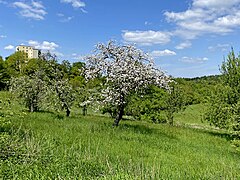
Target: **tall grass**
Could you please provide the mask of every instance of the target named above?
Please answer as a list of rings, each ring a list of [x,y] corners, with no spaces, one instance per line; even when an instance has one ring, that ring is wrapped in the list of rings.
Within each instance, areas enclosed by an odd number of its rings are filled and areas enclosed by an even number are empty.
[[[12,149],[12,154],[5,158],[1,158],[0,171],[0,179],[110,179],[240,179],[240,154],[230,144],[228,140],[228,135],[217,131],[191,128],[184,126],[176,126],[172,127],[164,124],[157,125],[143,122],[123,121],[118,128],[112,128],[112,120],[106,117],[94,116],[75,116],[67,118],[63,116],[52,113],[41,112],[37,113],[8,116],[14,127],[10,132],[15,135],[9,143],[15,145]]]

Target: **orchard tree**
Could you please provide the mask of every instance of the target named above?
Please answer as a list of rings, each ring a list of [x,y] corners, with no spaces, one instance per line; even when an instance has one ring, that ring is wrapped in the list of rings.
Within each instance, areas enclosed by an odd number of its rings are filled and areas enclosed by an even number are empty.
[[[50,90],[49,97],[51,100],[50,104],[57,108],[58,108],[62,109],[66,111],[66,116],[70,116],[71,110],[71,108],[75,99],[75,92],[72,86],[69,82],[68,78],[70,69],[70,65],[68,61],[64,61],[60,64],[57,63],[56,55],[52,55],[48,53],[45,58],[47,60],[46,64],[46,68],[48,79],[48,85]]]
[[[185,105],[184,98],[184,94],[182,90],[178,84],[174,82],[170,84],[170,90],[169,90],[167,95],[165,99],[166,107],[166,112],[167,120],[170,125],[173,125],[174,121],[173,123],[174,113],[180,112],[179,111],[184,109]]]
[[[26,107],[28,108],[30,112],[35,112],[39,110],[45,99],[47,90],[47,85],[45,79],[45,73],[42,71],[38,71],[36,72],[30,76],[24,75],[25,76],[15,77],[11,78],[10,83],[10,92],[14,93],[17,97],[22,98],[24,102]]]
[[[126,106],[128,98],[133,92],[142,91],[146,88],[151,84],[157,85],[162,88],[167,88],[170,80],[168,76],[162,71],[156,68],[155,67],[153,62],[149,56],[142,51],[131,45],[117,45],[114,41],[110,41],[107,45],[99,43],[96,47],[96,49],[94,54],[87,57],[86,60],[86,78],[90,79],[103,76],[105,78],[105,82],[103,85],[103,89],[101,92],[102,98],[102,102],[114,106],[117,110],[117,114],[113,125],[117,127],[124,114],[124,110]]]
[[[66,115],[67,117],[70,116],[71,110],[71,108],[75,99],[75,92],[72,87],[68,80],[69,79],[59,79],[55,80],[52,80],[50,86],[52,93],[49,94],[51,95],[50,99],[52,99],[51,103],[57,108],[59,108],[66,111]]]

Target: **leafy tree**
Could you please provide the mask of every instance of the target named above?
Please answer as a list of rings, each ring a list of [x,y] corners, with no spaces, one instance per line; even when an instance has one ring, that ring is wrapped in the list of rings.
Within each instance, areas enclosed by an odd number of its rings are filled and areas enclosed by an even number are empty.
[[[42,71],[38,71],[36,72],[30,76],[26,76],[26,75],[18,77],[13,77],[10,82],[10,92],[11,92],[18,96],[16,97],[22,98],[26,106],[29,110],[31,112],[35,112],[39,110],[45,98],[47,89],[47,85],[45,79],[44,81],[45,75],[46,74]]]
[[[47,62],[42,59],[38,58],[39,59],[34,58],[32,59],[30,59],[26,62],[25,63],[23,71],[23,74],[27,75],[31,75],[35,73],[36,71],[41,70],[39,69],[46,71],[44,70],[46,65],[45,65],[46,63]]]
[[[167,120],[170,125],[173,125],[173,121],[174,113],[178,112],[184,108],[185,104],[184,99],[184,95],[182,90],[179,86],[178,84],[172,83],[170,87],[171,87],[169,91],[166,100],[165,98],[166,106],[166,110]]]
[[[50,95],[49,99],[52,99],[51,102],[52,105],[58,108],[59,107],[65,110],[66,112],[66,116],[69,116],[71,112],[71,108],[75,99],[75,92],[72,86],[69,82],[69,81],[68,77],[70,69],[70,65],[67,61],[63,61],[62,64],[58,64],[56,58],[57,57],[53,55],[51,58],[51,54],[47,54],[48,57],[46,59],[48,58],[46,65],[47,74],[49,79],[48,82],[49,87],[51,92],[48,94]]]
[[[18,51],[6,58],[6,68],[7,68],[9,73],[11,77],[16,77],[23,73],[26,63],[28,60],[26,53]]]
[[[169,89],[167,90],[159,88],[155,86],[151,86],[143,93],[139,94],[135,94],[131,97],[131,101],[128,104],[126,108],[127,108],[127,114],[132,116],[140,120],[149,120],[155,123],[168,123],[172,125],[173,125],[173,118],[175,113],[185,108],[185,95],[179,84],[175,82],[171,82],[173,83],[169,83]]]
[[[7,82],[10,78],[10,76],[7,70],[5,61],[3,60],[1,56],[0,57],[0,90],[4,89],[7,85]]]
[[[82,108],[82,114],[85,116],[87,113],[87,108],[90,103],[89,99],[91,95],[92,81],[87,83],[84,74],[85,67],[85,63],[81,62],[74,62],[70,69],[70,83],[73,87],[74,91],[75,90],[77,98],[76,97],[76,102],[77,106]],[[94,85],[96,85],[95,83]]]
[[[231,102],[228,102],[231,104],[236,103],[239,101],[240,97],[240,56],[237,57],[234,52],[233,49],[229,54],[227,58],[222,64],[221,69],[223,84],[230,87],[232,91],[232,95],[235,96],[231,98]]]
[[[130,45],[118,45],[111,40],[107,45],[101,44],[96,45],[96,52],[92,55],[87,57],[86,69],[86,78],[90,79],[103,76],[106,80],[103,86],[104,87],[101,93],[103,99],[103,103],[109,104],[117,109],[117,114],[113,125],[117,127],[124,114],[124,110],[127,104],[128,99],[130,95],[134,92],[142,91],[147,88],[150,84],[154,84],[160,87],[167,87],[169,80],[168,76],[165,75],[164,72],[154,67],[154,64],[147,54],[144,53],[140,50]]]
[[[149,122],[158,123],[167,123],[165,114],[166,108],[166,98],[168,94],[166,90],[153,85],[147,88],[144,92],[139,92],[135,93],[130,96],[130,99],[126,107],[126,115],[128,115],[133,117],[138,120],[151,121]]]
[[[222,84],[217,85],[215,91],[214,91],[210,102],[210,106],[208,111],[205,115],[205,119],[210,122],[210,124],[214,125],[220,128],[228,129],[236,139],[240,139],[240,83],[240,56],[236,56],[233,50],[232,50],[222,64],[221,68],[222,76]]]
[[[55,107],[60,108],[66,111],[66,116],[70,116],[71,110],[71,108],[75,99],[75,92],[69,82],[68,79],[59,79],[55,80],[52,80],[51,83],[51,91],[54,93],[50,93],[50,95],[52,94],[53,95],[50,99],[54,100],[51,103],[55,105]]]
[[[24,75],[17,77],[11,79],[10,86],[12,87],[9,89],[23,99],[26,105],[31,112],[38,111],[39,109],[47,104],[54,106],[56,108],[60,108],[65,110],[67,116],[69,116],[71,107],[74,101],[74,91],[71,84],[70,85],[68,77],[69,76],[71,65],[65,60],[62,64],[58,64],[55,56],[48,53],[43,55],[41,59],[32,59],[25,63],[25,69],[26,71]]]

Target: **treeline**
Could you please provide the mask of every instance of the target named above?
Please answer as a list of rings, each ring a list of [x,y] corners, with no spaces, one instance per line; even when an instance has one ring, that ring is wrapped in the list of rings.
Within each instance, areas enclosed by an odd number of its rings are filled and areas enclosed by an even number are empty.
[[[216,127],[228,130],[232,136],[236,145],[240,146],[239,140],[240,138],[240,56],[236,56],[233,49],[223,63],[220,70],[221,75],[190,78],[173,78],[168,76],[163,72],[155,67],[149,56],[133,46],[127,45],[119,45],[111,41],[107,45],[103,44],[98,44],[93,54],[87,57],[85,62],[76,62],[71,64],[66,60],[59,63],[56,56],[49,53],[44,54],[38,59],[26,59],[26,55],[22,52],[17,52],[11,55],[4,60],[0,56],[0,90],[10,90],[31,112],[43,110],[55,111],[63,109],[68,117],[73,107],[77,107],[82,109],[85,116],[89,107],[98,107],[102,113],[109,113],[114,119],[114,126],[118,126],[120,120],[124,118],[124,114],[137,120],[148,121],[156,123],[168,123],[173,125],[174,114],[189,105],[201,103],[205,103],[208,109],[203,118]]]
[[[104,90],[106,83],[106,77],[100,76],[91,80],[87,80],[85,76],[85,70],[86,64],[82,62],[69,63],[66,59],[59,64],[56,56],[47,53],[38,59],[25,59],[26,55],[22,52],[17,52],[4,59],[0,58],[0,88],[3,90],[9,90],[15,94],[18,98],[21,98],[27,108],[32,112],[42,110],[65,110],[68,117],[73,106],[81,108],[84,115],[86,115],[88,106],[98,106],[98,100],[101,100],[100,91]],[[124,114],[132,117],[137,120],[150,121],[156,123],[168,123],[173,124],[173,115],[180,110],[189,105],[201,103],[207,103],[211,96],[213,90],[220,80],[220,76],[210,76],[190,79],[188,78],[170,78],[174,81],[169,84],[171,91],[154,85],[150,85],[143,91],[139,91],[133,92],[127,97],[125,106]],[[115,119],[118,112],[117,106],[110,103],[105,103],[99,110],[103,113],[108,113]]]
[[[80,107],[85,115],[89,106],[97,106],[102,113],[108,113],[115,119],[113,124],[117,126],[124,115],[130,116],[137,120],[150,121],[156,123],[168,123],[172,125],[174,114],[189,105],[203,103],[209,107],[203,118],[215,126],[228,130],[237,141],[240,137],[240,115],[240,58],[234,54],[234,51],[230,52],[227,58],[223,63],[221,67],[221,75],[192,78],[173,78],[168,76],[154,66],[147,54],[132,46],[125,46],[118,45],[111,41],[107,45],[103,44],[98,44],[94,53],[86,58],[86,63],[80,62],[76,62],[72,64],[65,60],[59,63],[56,56],[47,53],[38,59],[25,59],[26,55],[21,52],[16,52],[4,60],[0,57],[0,86],[1,90],[8,90],[12,92],[24,102],[25,106],[32,112],[42,110],[64,110],[67,116],[70,115],[72,107]]]

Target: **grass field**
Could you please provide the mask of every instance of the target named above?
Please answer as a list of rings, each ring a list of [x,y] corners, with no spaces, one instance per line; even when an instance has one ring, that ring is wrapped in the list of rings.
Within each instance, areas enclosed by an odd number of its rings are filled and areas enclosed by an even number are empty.
[[[228,135],[224,132],[208,128],[195,128],[194,126],[198,125],[202,127],[207,126],[201,123],[201,112],[204,105],[197,105],[189,107],[183,112],[178,113],[175,119],[176,125],[172,127],[165,124],[153,124],[144,122],[126,121],[122,121],[117,129],[112,127],[112,119],[101,116],[74,116],[67,118],[56,113],[42,112],[32,114],[22,111],[22,107],[15,103],[2,107],[1,111],[2,115],[0,122],[6,122],[1,129],[1,137],[7,137],[1,139],[1,152],[0,179],[240,179],[240,153],[230,144]],[[8,95],[0,94],[3,99]],[[11,124],[7,124],[10,120]]]

